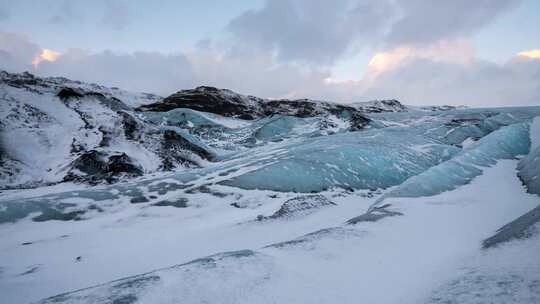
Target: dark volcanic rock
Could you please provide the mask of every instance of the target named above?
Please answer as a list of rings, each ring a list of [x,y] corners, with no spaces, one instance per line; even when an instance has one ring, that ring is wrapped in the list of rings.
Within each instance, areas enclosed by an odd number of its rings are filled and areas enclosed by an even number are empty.
[[[370,119],[365,116],[360,114],[357,112],[352,112],[349,120],[351,124],[350,130],[352,131],[356,131],[362,129],[367,125],[369,124],[370,120]]]
[[[375,222],[386,217],[399,216],[403,215],[403,213],[395,211],[388,210],[387,208],[391,206],[390,204],[385,204],[385,205],[378,207],[372,209],[365,213],[355,217],[345,223],[353,225],[362,222]]]
[[[152,204],[152,206],[169,206],[177,208],[185,208],[189,206],[187,205],[188,199],[184,198],[183,198],[182,197],[175,200],[166,200],[160,201],[156,203]]]
[[[3,81],[7,84],[13,87],[21,88],[26,87],[38,85],[41,85],[36,77],[32,74],[28,72],[24,72],[20,74],[11,74],[1,70],[0,74],[2,81]]]
[[[218,114],[229,117],[235,117],[243,119],[254,119],[260,116],[257,106],[261,99],[254,97],[241,95],[228,90],[221,90],[213,87],[201,86],[194,89],[187,90],[183,90],[173,94],[159,102],[148,105],[141,106],[136,110],[145,111],[152,111],[163,112],[178,108],[185,108]]]
[[[404,112],[408,111],[407,107],[402,104],[397,100],[393,99],[388,100],[375,100],[367,102],[355,103],[353,104],[355,107],[363,112],[371,113],[394,112]]]
[[[132,161],[132,159],[124,153],[108,156],[106,153],[94,150],[92,150],[84,153],[71,163],[71,168],[68,173],[64,178],[64,181],[73,181],[94,183],[98,183],[102,181],[113,182],[124,176],[131,177],[143,175],[142,169]]]
[[[120,111],[117,113],[121,116],[124,133],[126,138],[130,140],[136,140],[139,136],[139,131],[140,127],[138,123],[133,116],[124,111]]]
[[[134,204],[143,203],[149,202],[149,200],[144,196],[137,196],[135,197],[134,197],[130,199],[130,203]]]
[[[194,158],[190,157],[190,153],[194,154],[203,159],[211,160],[215,157],[213,153],[198,145],[186,139],[180,134],[172,130],[165,130],[163,134],[162,149],[161,155],[163,162],[162,166],[164,170],[170,170],[174,168],[176,163],[187,165],[192,165],[199,166]]]
[[[58,97],[62,100],[66,100],[70,98],[80,98],[84,96],[82,93],[75,89],[66,87],[67,88],[63,88],[57,93],[57,97]]]
[[[279,210],[270,216],[266,217],[262,216],[258,216],[257,219],[259,221],[270,219],[291,218],[299,216],[311,214],[319,209],[331,206],[335,206],[336,204],[332,202],[325,197],[321,195],[303,195],[290,199],[283,203]]]
[[[276,100],[270,100],[238,94],[229,90],[210,87],[198,87],[190,90],[183,90],[173,94],[159,102],[142,106],[136,109],[138,111],[147,111],[164,112],[179,108],[187,108],[204,112],[208,112],[218,114],[224,116],[250,120],[277,114],[304,118],[318,116],[335,115],[341,118],[348,119],[353,122],[355,130],[361,129],[371,120],[364,116],[360,110],[354,107],[321,101],[317,101],[306,99],[290,100],[286,99]]]
[[[519,217],[513,221],[500,228],[497,233],[483,241],[482,245],[484,249],[490,248],[509,241],[519,239],[523,239],[531,236],[538,232],[534,225],[540,222],[540,205],[525,214]]]

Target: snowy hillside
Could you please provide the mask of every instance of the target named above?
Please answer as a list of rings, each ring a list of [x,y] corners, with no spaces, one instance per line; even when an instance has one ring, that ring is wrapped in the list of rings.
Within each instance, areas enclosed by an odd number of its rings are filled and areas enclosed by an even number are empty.
[[[61,78],[37,78],[29,74],[9,74],[2,71],[0,87],[0,115],[1,121],[0,148],[1,166],[0,188],[24,188],[55,183],[63,181],[81,181],[93,183],[117,181],[123,177],[132,177],[178,167],[189,167],[200,166],[204,161],[211,160],[213,156],[212,152],[196,141],[192,141],[172,128],[163,128],[147,122],[136,114],[131,106],[155,101],[161,99],[154,95],[130,93],[116,89],[110,89],[100,86],[76,82]]]
[[[28,188],[68,181],[85,182],[94,184],[104,182],[110,183],[157,172],[204,166],[209,161],[215,161],[221,154],[287,138],[309,135],[313,137],[343,132],[356,131],[373,127],[364,113],[391,111],[384,103],[371,105],[369,109],[312,100],[269,100],[239,94],[228,90],[205,87],[180,91],[166,98],[144,93],[132,93],[117,89],[60,78],[39,78],[28,73],[16,74],[1,72],[0,90],[2,101],[1,105],[0,172],[0,189]]]
[[[347,105],[311,100],[269,100],[209,87],[183,90],[164,98],[76,82],[61,78],[38,78],[28,74],[1,73],[0,91],[0,302],[13,303],[540,303],[540,107],[466,109],[446,107],[411,108],[392,99]]]

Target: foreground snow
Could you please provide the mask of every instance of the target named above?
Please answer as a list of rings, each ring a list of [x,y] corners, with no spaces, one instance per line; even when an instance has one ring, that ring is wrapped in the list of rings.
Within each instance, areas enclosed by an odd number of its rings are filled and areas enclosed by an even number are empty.
[[[514,271],[524,278],[511,284],[508,297],[527,303],[540,297],[534,284],[540,280],[539,263],[536,250],[540,241],[538,237],[488,250],[481,250],[481,241],[494,233],[496,229],[538,205],[540,197],[526,193],[515,173],[517,161],[510,160],[499,162],[470,184],[433,197],[389,199],[390,208],[403,214],[373,222],[344,225],[346,220],[367,210],[373,199],[354,195],[341,196],[337,191],[324,194],[337,205],[303,217],[262,222],[252,221],[260,210],[240,210],[228,207],[226,199],[211,198],[213,207],[205,211],[183,209],[151,210],[147,208],[134,208],[87,221],[34,223],[29,221],[2,226],[0,256],[3,270],[0,285],[4,299],[12,303],[33,301],[43,297],[161,268],[157,271],[140,277],[132,277],[51,300],[63,299],[67,303],[90,303],[116,297],[138,298],[141,303],[272,303],[276,302],[303,303],[356,303],[361,300],[371,303],[415,303],[453,296],[457,292],[465,299],[468,292],[473,301],[478,286],[496,285],[499,277],[510,277]],[[253,199],[270,200],[265,212],[269,215],[279,206],[276,199],[268,198],[269,193],[258,192]],[[167,267],[219,252],[244,250],[251,250],[219,255],[180,266]],[[301,242],[292,242],[266,247],[273,243],[287,241],[318,230],[339,227],[303,238]],[[520,250],[520,259],[515,259],[511,254]],[[203,202],[209,198],[201,195],[199,199]],[[468,284],[468,280],[474,280],[478,285]],[[505,269],[507,273],[498,273],[497,269]]]

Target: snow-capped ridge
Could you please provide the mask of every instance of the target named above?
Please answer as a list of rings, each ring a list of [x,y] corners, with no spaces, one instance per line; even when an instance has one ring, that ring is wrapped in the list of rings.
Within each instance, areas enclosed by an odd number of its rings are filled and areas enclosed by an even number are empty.
[[[171,170],[178,167],[188,167],[199,166],[204,162],[213,158],[212,152],[201,144],[186,138],[175,130],[164,129],[145,120],[137,115],[129,104],[138,103],[137,98],[145,98],[151,95],[138,95],[94,85],[71,81],[64,78],[38,78],[29,73],[15,74],[0,72],[0,89],[1,95],[0,111],[1,125],[0,140],[0,188],[24,188],[70,181],[95,183],[118,181],[125,177],[132,177],[163,170]]]
[[[351,104],[356,108],[364,112],[370,113],[393,112],[406,112],[410,109],[394,98],[388,100],[376,100],[364,102],[358,102]]]

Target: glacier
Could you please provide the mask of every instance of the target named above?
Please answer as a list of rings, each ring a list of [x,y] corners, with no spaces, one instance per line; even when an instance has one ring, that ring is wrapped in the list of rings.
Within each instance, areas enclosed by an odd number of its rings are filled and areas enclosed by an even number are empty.
[[[480,110],[458,110],[442,113],[386,113],[373,115],[373,126],[363,131],[349,132],[345,122],[332,133],[319,129],[322,118],[303,118],[276,115],[252,121],[220,117],[216,114],[199,112],[189,109],[177,109],[164,113],[148,112],[142,113],[142,119],[158,123],[161,130],[171,129],[197,147],[215,154],[216,164],[208,163],[202,168],[168,174],[166,184],[175,185],[177,196],[186,191],[197,191],[201,187],[226,186],[239,189],[307,193],[340,189],[376,192],[396,186],[379,198],[378,203],[389,197],[408,197],[433,195],[467,183],[482,172],[482,167],[493,165],[498,159],[510,159],[529,152],[529,124],[535,114],[540,112],[536,107],[527,110],[522,109]],[[34,213],[36,219],[82,219],[98,210],[107,209],[126,200],[136,200],[153,194],[150,185],[159,183],[160,177],[139,182],[57,193],[26,200],[0,200],[0,222],[16,221]],[[471,137],[480,138],[466,147],[461,143]],[[204,128],[216,131],[202,135],[195,129]],[[94,200],[94,204],[78,203],[80,198]],[[529,165],[531,173],[521,174],[537,174],[536,165]],[[394,123],[384,127],[390,120]],[[227,145],[236,147],[231,150]]]
[[[359,189],[376,190],[380,188],[386,188],[401,183],[410,176],[420,173],[428,168],[452,157],[459,149],[451,146],[442,144],[423,136],[411,135],[404,130],[394,129],[365,131],[360,134],[351,133],[306,139],[301,142],[277,147],[277,151],[287,150],[282,153],[275,153],[276,157],[266,160],[266,164],[260,168],[221,182],[221,184],[246,189],[253,189],[300,192],[318,192],[332,188]],[[262,163],[261,159],[255,162]]]
[[[451,159],[429,169],[422,173],[412,177],[397,187],[388,192],[377,201],[378,204],[391,197],[408,197],[431,196],[446,191],[454,189],[469,182],[475,177],[481,174],[484,167],[493,166],[499,159],[513,159],[520,155],[527,155],[530,146],[529,127],[529,123],[520,123],[504,127],[482,138],[476,143],[460,152]]]
[[[527,156],[522,159],[518,165],[518,175],[523,182],[526,186],[529,192],[537,194],[540,194],[540,147],[537,147],[529,153]]]
[[[469,108],[445,106],[411,107],[392,99],[344,105],[317,100],[270,100],[210,87],[181,90],[166,98],[58,78],[0,72],[0,293],[5,303],[308,303],[418,303],[475,302],[479,294],[490,302],[535,303],[540,301],[538,249],[540,242],[540,107]]]

